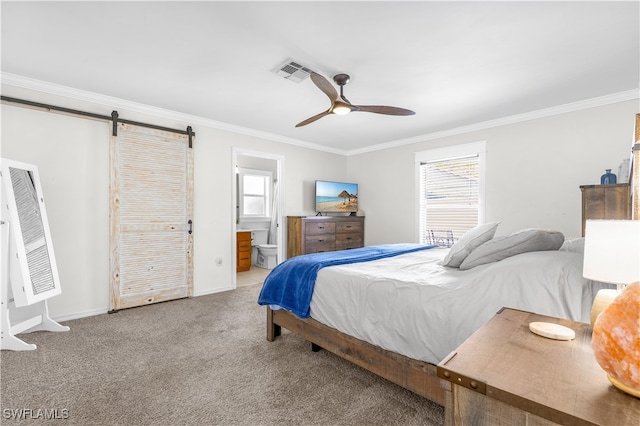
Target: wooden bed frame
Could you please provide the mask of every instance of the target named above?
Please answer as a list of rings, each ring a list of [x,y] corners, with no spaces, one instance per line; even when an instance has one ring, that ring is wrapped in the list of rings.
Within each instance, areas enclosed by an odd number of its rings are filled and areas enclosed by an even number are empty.
[[[267,340],[273,342],[281,333],[281,326],[303,337],[312,343],[314,352],[322,348],[404,388],[450,409],[451,387],[449,382],[442,380],[437,377],[435,365],[414,359],[389,351],[342,333],[311,318],[307,319],[301,319],[294,314],[284,310],[273,310],[267,306]],[[632,147],[632,171],[630,178],[632,208],[631,219],[640,220],[640,114],[636,114],[634,139]],[[448,418],[452,413],[447,413]]]
[[[437,377],[435,365],[426,362],[413,359],[384,349],[342,333],[311,318],[302,319],[286,310],[273,310],[267,306],[267,341],[274,341],[281,333],[281,326],[301,336],[312,343],[312,349],[316,351],[322,348],[404,388],[441,405],[445,405],[446,392],[450,390],[450,383]]]

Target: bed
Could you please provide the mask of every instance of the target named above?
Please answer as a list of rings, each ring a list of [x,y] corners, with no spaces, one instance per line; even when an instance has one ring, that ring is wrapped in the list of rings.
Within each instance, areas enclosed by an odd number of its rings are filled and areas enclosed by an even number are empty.
[[[589,310],[596,291],[609,286],[582,278],[583,239],[563,241],[559,249],[544,248],[540,250],[525,250],[518,244],[505,248],[504,240],[520,243],[524,234],[494,238],[490,231],[477,240],[464,241],[468,233],[449,250],[432,247],[400,254],[393,261],[385,256],[368,262],[359,260],[352,264],[346,262],[312,267],[313,289],[308,302],[308,309],[301,317],[275,303],[264,300],[267,316],[267,340],[274,341],[283,327],[311,341],[313,350],[325,349],[386,379],[441,405],[446,405],[450,382],[437,378],[436,363],[448,350],[452,350],[474,329],[482,325],[504,306],[589,323]],[[640,221],[640,146],[640,114],[636,114],[630,176],[632,219]],[[419,301],[418,306],[424,305],[429,290],[439,302],[433,310],[436,319],[420,319],[416,309],[407,307],[409,302]],[[416,336],[427,337],[423,348],[395,346],[384,339],[384,333],[394,335],[395,340],[417,341]],[[419,287],[428,284],[414,278],[423,274],[438,283],[435,289],[425,290]],[[456,331],[430,346],[436,338],[429,334],[432,329],[439,331]],[[354,301],[348,296],[365,292],[364,301],[354,311]],[[396,263],[390,276],[375,275],[388,263]],[[389,321],[391,309],[384,306],[386,300],[394,307],[393,311],[402,312],[402,318]],[[402,290],[392,296],[381,286],[385,281]],[[392,330],[404,321],[414,325],[398,332]],[[265,281],[261,295],[274,272],[290,260],[276,267]],[[462,324],[458,321],[463,317],[472,317],[471,322]],[[379,325],[384,332],[380,334],[370,332]],[[475,252],[471,263],[462,268],[464,262]],[[378,297],[365,295],[371,287]],[[500,291],[489,292],[486,288],[496,286]],[[488,276],[503,275],[502,282]],[[383,307],[376,306],[382,297]],[[375,316],[383,312],[382,319]],[[399,265],[406,260],[408,265]],[[517,287],[522,293],[514,292]]]
[[[353,250],[343,253],[297,256],[277,266],[266,279],[258,302],[267,306],[267,340],[272,341],[281,333],[281,326],[300,335],[312,343],[313,350],[325,349],[441,405],[445,405],[445,393],[449,385],[436,376],[436,365],[502,308],[507,307],[589,323],[591,305],[597,291],[610,286],[582,278],[581,240],[564,241],[562,234],[541,230],[525,230],[502,237],[493,238],[497,224],[486,224],[465,235],[466,240],[449,249],[422,245],[387,245]],[[298,287],[300,278],[286,268],[301,259],[305,271],[311,270],[312,290]],[[310,298],[307,309],[292,305],[286,296],[296,292]],[[372,250],[383,250],[382,255],[376,252],[371,260],[360,254]]]

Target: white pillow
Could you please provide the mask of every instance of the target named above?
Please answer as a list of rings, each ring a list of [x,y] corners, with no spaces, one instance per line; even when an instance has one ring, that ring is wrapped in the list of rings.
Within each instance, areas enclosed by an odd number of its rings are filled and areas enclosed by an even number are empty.
[[[563,244],[559,250],[562,251],[572,252],[582,254],[584,255],[585,238],[566,238]]]
[[[500,222],[495,222],[476,226],[476,227],[468,231],[453,245],[448,253],[443,260],[443,266],[459,267],[468,255],[476,248],[493,238],[493,237]]]
[[[525,229],[512,234],[495,238],[483,244],[470,253],[464,260],[460,266],[460,270],[466,270],[484,264],[498,261],[518,254],[535,251],[541,251],[558,250],[562,245],[564,241],[564,235],[560,232],[551,230],[533,229]]]

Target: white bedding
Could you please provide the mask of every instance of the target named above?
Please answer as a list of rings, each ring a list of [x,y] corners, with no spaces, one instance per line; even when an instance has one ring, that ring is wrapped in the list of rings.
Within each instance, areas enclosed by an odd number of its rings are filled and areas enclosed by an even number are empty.
[[[507,307],[589,323],[591,305],[597,291],[610,286],[584,279],[582,275],[582,254],[563,251],[550,251],[526,253],[464,271],[439,265],[449,249],[431,249],[374,261],[322,268],[318,274],[311,303],[311,317],[346,334],[409,357],[437,364],[503,307]]]

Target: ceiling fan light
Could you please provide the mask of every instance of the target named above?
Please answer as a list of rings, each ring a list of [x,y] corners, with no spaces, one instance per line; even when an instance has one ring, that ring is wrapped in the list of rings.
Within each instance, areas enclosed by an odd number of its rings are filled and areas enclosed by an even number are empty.
[[[348,114],[351,110],[352,109],[345,105],[335,105],[332,110],[332,112],[339,115],[343,115]]]

